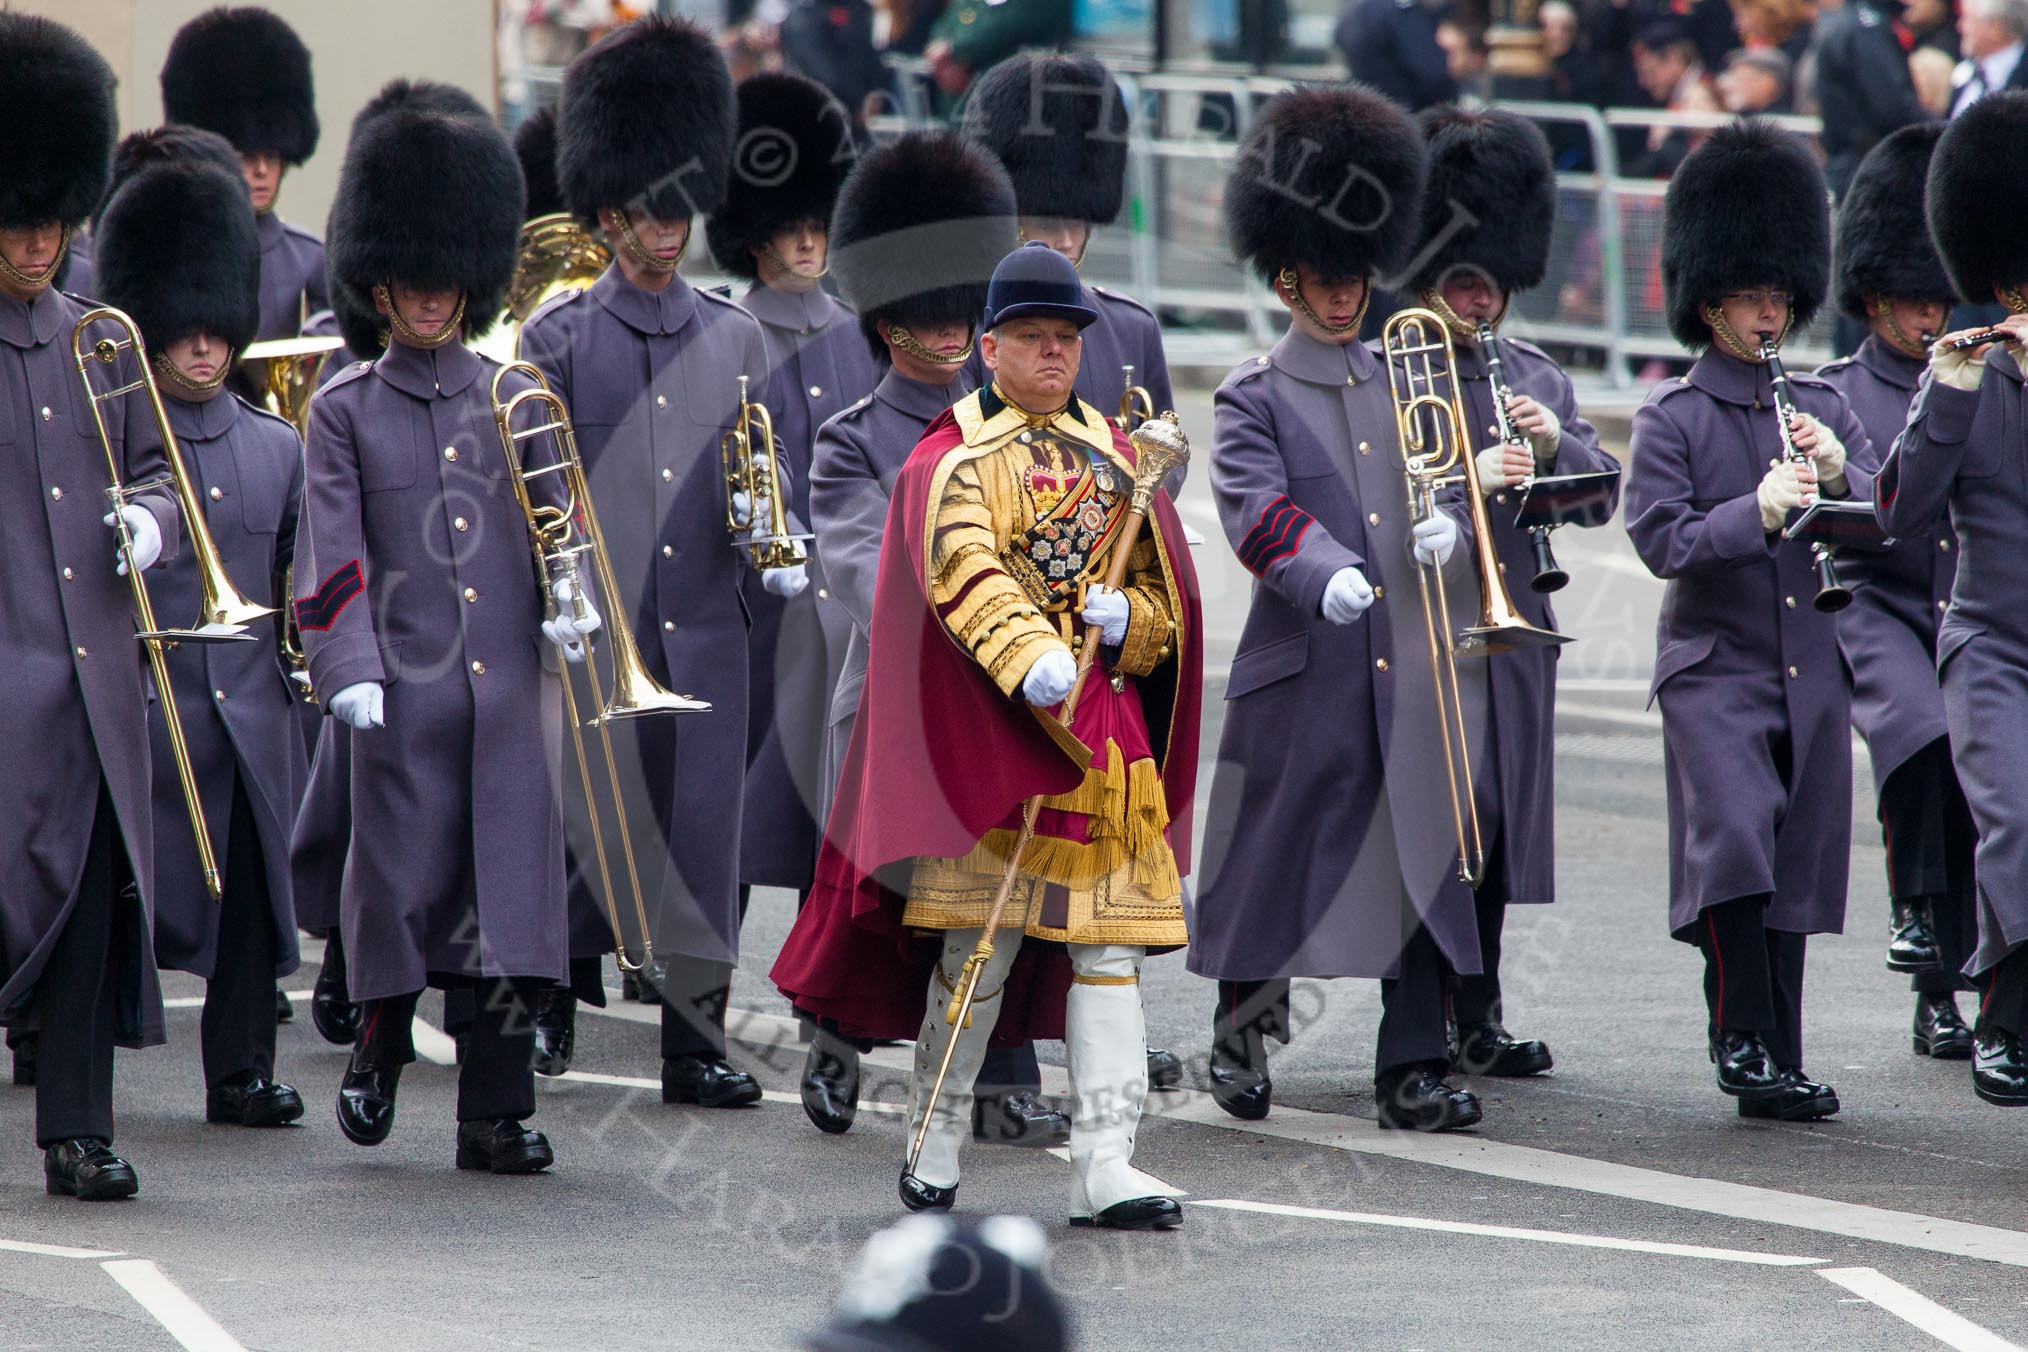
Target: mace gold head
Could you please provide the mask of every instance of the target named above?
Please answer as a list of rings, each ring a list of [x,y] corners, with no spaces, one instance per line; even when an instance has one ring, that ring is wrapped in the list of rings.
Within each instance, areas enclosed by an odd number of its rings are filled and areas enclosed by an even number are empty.
[[[1132,496],[1132,507],[1145,513],[1151,504],[1155,492],[1173,469],[1188,462],[1191,453],[1176,411],[1171,410],[1144,422],[1128,436],[1136,454],[1135,483]]]

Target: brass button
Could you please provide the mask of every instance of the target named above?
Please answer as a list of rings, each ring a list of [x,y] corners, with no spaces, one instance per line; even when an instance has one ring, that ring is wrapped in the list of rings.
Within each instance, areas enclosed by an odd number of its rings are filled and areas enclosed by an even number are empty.
[[[669,620],[665,620],[662,626],[665,632],[674,632],[676,627],[673,622]]]
[[[478,598],[478,594],[475,588],[466,587],[462,593],[464,600],[468,603],[475,603]]]
[[[1784,597],[1786,607],[1794,610],[1796,603],[1794,596]]]
[[[1787,668],[1788,675],[1792,678],[1799,678],[1799,669],[1792,665]]]
[[[1948,603],[1944,600],[1937,600],[1936,605],[1939,612],[1943,612],[1947,610]]]
[[[1370,513],[1368,519],[1370,525],[1378,526],[1381,520],[1379,513]]]
[[[67,581],[74,578],[73,570],[66,566],[62,571],[62,578]]]
[[[1356,386],[1357,382],[1356,376],[1349,374],[1347,376],[1347,386]]]
[[[1362,440],[1358,445],[1358,450],[1361,455],[1370,455],[1370,443]]]
[[[471,663],[471,669],[474,675],[483,675],[486,670],[485,664],[481,661],[476,660]]]
[[[673,558],[674,553],[673,546],[667,545],[662,546],[662,556],[666,559]]]
[[[461,516],[454,518],[453,526],[455,530],[461,533],[469,531],[469,521]]]
[[[82,660],[88,657],[88,650],[82,646],[75,647],[75,653],[77,657]]]
[[[43,406],[40,410],[40,415],[43,421],[47,422],[51,421],[53,416],[51,409],[47,406]]]
[[[822,397],[823,391],[821,387],[816,385],[809,386],[809,396],[814,399]]]
[[[659,408],[667,408],[667,400],[666,396],[657,394],[656,399],[656,406]]]
[[[673,471],[665,467],[661,472],[661,478],[664,483],[673,481]]]
[[[456,462],[459,458],[459,453],[455,447],[446,447],[443,453],[445,460],[451,462]]]
[[[1169,646],[1165,645],[1158,650],[1157,657],[1158,662],[1168,660],[1171,654],[1171,650]]]
[[[214,694],[215,700],[223,702],[226,698],[226,692],[221,689],[215,689]]]
[[[1385,657],[1376,660],[1376,667],[1379,672],[1386,672],[1389,668],[1389,663]]]
[[[1265,366],[1269,364],[1269,358],[1265,356],[1260,356],[1256,358],[1257,365],[1261,366]]]
[[[209,490],[209,496],[212,501],[216,502],[222,500],[224,495],[222,491],[219,487],[214,485]]]
[[[1498,438],[1499,432],[1497,425],[1489,425],[1486,430],[1487,437]]]
[[[1033,436],[1031,432],[1023,431],[1018,436],[1017,440],[1023,444],[1029,444],[1033,442]]]
[[[1503,505],[1507,502],[1507,494],[1503,491],[1496,494],[1496,503]]]
[[[1373,595],[1376,600],[1381,599],[1384,595],[1384,587],[1376,584],[1373,588]]]
[[[51,496],[53,500],[61,500],[63,493],[62,488],[53,485],[50,490]]]
[[[1501,562],[1498,566],[1499,573],[1504,576],[1508,572],[1508,567],[1505,562]]]
[[[1942,552],[1949,552],[1952,547],[1948,539],[1939,539],[1939,547]]]
[[[820,588],[817,594],[819,600],[830,600],[830,594],[827,588]]]

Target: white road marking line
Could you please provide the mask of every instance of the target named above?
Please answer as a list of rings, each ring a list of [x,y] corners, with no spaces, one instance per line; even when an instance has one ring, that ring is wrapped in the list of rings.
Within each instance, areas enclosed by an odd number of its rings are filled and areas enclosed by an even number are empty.
[[[1193,1201],[1192,1207],[1207,1207],[1291,1217],[1602,1249],[1779,1267],[1808,1267],[1828,1260],[1751,1251],[1482,1224],[1446,1221],[1394,1215],[1344,1211],[1225,1199]]]
[[[206,1000],[204,995],[165,998],[162,1003],[165,1010],[201,1008]],[[312,990],[284,991],[293,1000],[307,1000],[313,996]]]
[[[100,1264],[178,1343],[191,1352],[246,1352],[242,1344],[235,1339],[151,1261],[130,1259]]]
[[[1172,1198],[1185,1198],[1191,1195],[1187,1191],[1176,1187],[1143,1170],[1136,1168],[1136,1171],[1149,1180],[1154,1186],[1154,1195],[1166,1196]],[[1045,1152],[1065,1162],[1070,1163],[1070,1150],[1066,1147],[1051,1147]]]
[[[100,1260],[120,1257],[123,1251],[111,1251],[79,1248],[23,1241],[0,1240],[0,1251],[69,1259],[89,1259]]]
[[[439,1065],[456,1065],[456,1044],[454,1039],[428,1022],[418,1013],[412,1021],[412,1037],[415,1050],[419,1057]]]
[[[1915,1291],[1869,1267],[1823,1268],[1816,1274],[1884,1310],[1959,1352],[2021,1352],[2019,1346],[1952,1312]]]

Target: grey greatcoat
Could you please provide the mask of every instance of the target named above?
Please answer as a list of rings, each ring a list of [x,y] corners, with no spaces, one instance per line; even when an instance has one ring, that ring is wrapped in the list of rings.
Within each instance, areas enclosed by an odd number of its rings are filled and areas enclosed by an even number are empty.
[[[827,821],[846,754],[867,669],[868,645],[882,540],[895,478],[931,422],[971,389],[962,371],[942,387],[915,381],[889,368],[872,394],[827,421],[818,432],[812,462],[809,499],[812,526],[824,559],[831,603],[848,617],[850,629],[828,705],[828,730],[819,782],[822,788],[818,821]]]
[[[47,290],[28,304],[0,296],[0,457],[10,470],[0,481],[0,540],[7,541],[8,561],[0,574],[0,786],[0,1017],[12,1017],[27,1000],[76,902],[102,782],[109,795],[140,900],[138,914],[114,912],[125,958],[119,974],[120,1046],[146,1046],[164,1041],[161,1001],[152,944],[155,886],[144,658],[137,646],[131,584],[114,572],[115,536],[105,524],[109,470],[73,357],[72,329],[89,305],[69,295]],[[137,395],[101,405],[125,483],[159,479],[167,470],[151,418]],[[150,492],[132,499],[153,514],[161,530],[164,564],[173,562],[181,544],[180,516],[170,495]],[[134,378],[130,365],[96,374],[96,388],[111,389]]]
[[[254,625],[255,642],[183,645],[168,654],[171,680],[217,863],[226,867],[235,780],[243,785],[259,836],[280,976],[295,970],[299,962],[289,863],[290,830],[305,771],[294,700],[278,648],[277,622]],[[302,486],[302,442],[291,425],[222,391],[207,402],[163,401],[225,569],[243,594],[282,606],[281,580],[293,556]],[[213,972],[219,908],[206,889],[159,702],[154,702],[149,721],[154,763],[156,957],[160,966],[210,978]],[[200,609],[195,563],[187,553],[151,584],[158,617],[182,622]]]
[[[570,408],[624,598],[607,601],[607,619],[631,621],[651,673],[669,689],[710,702],[711,713],[635,719],[613,728],[656,952],[721,962],[736,961],[738,930],[737,869],[747,737],[747,611],[740,586],[748,564],[728,533],[719,441],[737,419],[738,376],[748,375],[753,395],[765,391],[766,355],[760,324],[739,306],[675,278],[658,294],[634,286],[614,266],[589,288],[559,296],[532,316],[520,335],[520,354],[541,368]],[[582,956],[611,948],[611,934],[588,860],[572,868],[573,953]],[[630,904],[622,902],[622,918],[631,926]]]
[[[352,735],[351,826],[340,919],[352,998],[362,1001],[417,992],[433,976],[562,978],[567,957],[562,818],[557,790],[561,729],[561,685],[544,666],[540,603],[525,520],[511,490],[488,395],[497,366],[456,343],[430,353],[393,344],[376,363],[357,365],[325,386],[313,402],[296,578],[298,613],[313,682],[325,700],[357,681],[385,685],[385,727]],[[503,385],[503,398],[528,385],[517,377]]]
[[[1189,962],[1192,971],[1222,979],[1391,976],[1419,918],[1457,973],[1481,971],[1474,898],[1458,877],[1458,847],[1441,755],[1430,647],[1411,546],[1408,496],[1385,371],[1366,346],[1331,346],[1292,329],[1269,354],[1236,368],[1217,390],[1210,474],[1226,535],[1257,582],[1228,683],[1226,719],[1212,789]],[[1479,608],[1468,521],[1455,500],[1445,505],[1461,522],[1459,543],[1442,572],[1455,628],[1475,622]],[[1328,580],[1345,566],[1358,566],[1377,591],[1373,605],[1349,626],[1332,625],[1320,612]],[[1485,750],[1485,658],[1460,660],[1468,738],[1476,757]]]
[[[351,730],[338,719],[322,718],[291,831],[290,854],[294,908],[299,929],[322,938],[338,927],[346,856],[350,839],[350,788]]]
[[[1940,520],[1879,552],[1846,551],[1839,559],[1841,577],[1853,590],[1852,604],[1837,616],[1839,642],[1852,680],[1852,723],[1867,742],[1877,793],[1892,772],[1927,745],[1947,734],[1944,702],[1936,671],[1937,634],[1950,596],[1957,563],[1955,534],[1947,521]],[[1844,394],[1868,434],[1872,452],[1867,468],[1875,469],[1904,426],[1925,361],[1905,356],[1870,335],[1852,357],[1828,364],[1817,373]]]
[[[1713,351],[1701,356],[1687,376],[1657,385],[1634,418],[1625,495],[1627,529],[1644,564],[1666,582],[1650,696],[1662,705],[1671,856],[1670,931],[1685,938],[1702,909],[1746,896],[1773,894],[1765,919],[1767,928],[1801,934],[1841,931],[1846,903],[1851,808],[1849,694],[1832,616],[1812,607],[1818,584],[1808,545],[1763,532],[1756,491],[1771,462],[1780,455],[1779,430],[1765,368]],[[1864,502],[1872,491],[1868,437],[1841,394],[1817,377],[1791,372],[1793,402],[1828,428],[1846,446],[1848,496]]]
[[[1554,717],[1559,646],[1544,646],[1496,654],[1488,660],[1494,768],[1477,768],[1483,794],[1494,802],[1492,820],[1498,821],[1509,904],[1554,901]],[[1531,397],[1555,415],[1562,429],[1554,461],[1545,473],[1560,475],[1619,470],[1619,464],[1600,448],[1597,430],[1580,415],[1570,379],[1540,347],[1512,338],[1502,340],[1503,374],[1514,394]],[[1493,541],[1510,597],[1521,616],[1537,627],[1557,629],[1551,595],[1534,591],[1530,585],[1535,566],[1528,531],[1513,525],[1521,495],[1499,489],[1485,499]],[[1490,386],[1477,345],[1457,344],[1457,356],[1469,433],[1478,450],[1497,444],[1498,434]]]
[[[314,234],[284,221],[272,211],[258,215],[257,229],[260,246],[260,323],[256,338],[264,340],[296,337],[303,329],[306,317],[328,308],[324,245]]]
[[[753,622],[749,638],[748,764],[742,825],[740,881],[805,890],[812,880],[818,841],[817,803],[829,793],[820,780],[827,711],[836,663],[852,622],[833,602],[822,556],[813,549],[808,589],[790,602],[769,594],[750,570],[742,587]],[[807,523],[812,443],[819,427],[832,415],[865,396],[880,378],[855,314],[821,290],[794,294],[755,284],[741,302],[762,323],[770,376],[765,398],[793,481],[788,503],[796,518]]]
[[[1897,537],[1918,537],[1948,512],[1961,548],[1957,573],[1938,639],[1938,665],[1955,767],[1978,829],[1979,945],[1965,970],[1977,976],[2028,938],[2028,834],[2022,815],[2028,799],[2028,615],[2020,601],[2028,591],[2028,552],[2023,549],[2024,523],[2028,523],[2028,476],[2022,455],[2023,429],[2028,427],[2028,391],[2011,351],[1995,349],[1988,355],[1981,389],[1971,393],[1927,379],[1919,389],[1907,425],[1880,470],[1875,498],[1884,528]]]

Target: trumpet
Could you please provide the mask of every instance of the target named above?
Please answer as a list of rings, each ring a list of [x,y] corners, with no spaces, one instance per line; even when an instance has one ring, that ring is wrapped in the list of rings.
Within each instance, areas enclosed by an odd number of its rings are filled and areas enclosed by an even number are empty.
[[[1477,339],[1483,354],[1499,439],[1506,445],[1526,445],[1526,440],[1512,422],[1506,406],[1514,395],[1504,378],[1504,365],[1498,338],[1490,323],[1482,322],[1478,325]],[[1529,541],[1536,568],[1530,588],[1539,593],[1555,592],[1566,586],[1570,577],[1558,565],[1552,552],[1549,526],[1534,526],[1529,529]],[[1524,494],[1534,485],[1533,471],[1517,488]]]
[[[311,395],[316,391],[321,373],[330,356],[344,346],[343,339],[334,335],[270,340],[253,343],[240,355],[243,363],[261,363],[261,382],[268,410],[294,425],[300,435],[306,435]]]
[[[804,561],[800,543],[814,538],[809,534],[791,534],[781,480],[771,416],[764,405],[749,398],[749,376],[738,377],[739,405],[735,427],[720,437],[721,463],[727,494],[726,520],[736,548],[744,548],[757,572],[788,567]],[[746,495],[748,519],[742,522],[734,500],[736,495]],[[766,520],[758,519],[765,504]]]
[[[1382,341],[1413,520],[1420,521],[1435,515],[1440,489],[1462,483],[1472,518],[1482,604],[1479,625],[1454,631],[1444,578],[1440,567],[1417,564],[1417,578],[1425,623],[1462,881],[1475,888],[1484,877],[1484,839],[1476,808],[1466,712],[1456,659],[1567,642],[1568,637],[1531,625],[1517,613],[1502,580],[1478,477],[1456,372],[1455,350],[1447,325],[1431,310],[1411,307],[1396,314],[1384,327]]]
[[[140,639],[147,654],[208,892],[215,901],[222,896],[221,879],[167,665],[166,651],[180,643],[254,641],[247,629],[255,621],[276,614],[276,607],[258,605],[241,593],[229,577],[208,528],[204,508],[183,459],[151,371],[145,345],[134,321],[119,309],[102,306],[88,310],[74,325],[72,342],[75,365],[86,392],[96,435],[106,459],[110,480],[107,495],[132,594]],[[162,629],[157,622],[147,585],[133,555],[134,543],[120,510],[140,493],[170,487],[178,504],[200,582],[200,614],[192,628]],[[139,484],[124,484],[122,466],[106,424],[102,404],[137,391],[146,393],[168,466],[168,477]],[[133,380],[102,391],[92,381],[93,365],[113,366],[123,352],[130,353],[138,374]],[[90,339],[87,331],[101,322],[115,327],[123,336]]]
[[[1810,464],[1810,455],[1796,447],[1789,423],[1799,414],[1790,395],[1788,378],[1772,333],[1761,333],[1759,355],[1768,368],[1772,395],[1778,422],[1778,430],[1784,459],[1796,464]],[[1836,612],[1850,605],[1853,593],[1837,577],[1834,548],[1820,541],[1812,541],[1811,552],[1818,576],[1819,589],[1813,600],[1814,607],[1821,612]]]
[[[603,689],[595,651],[587,638],[584,664],[598,708],[590,720],[582,720],[569,672],[562,673],[565,710],[586,803],[590,833],[618,962],[623,971],[638,972],[653,962],[645,897],[637,867],[610,729],[612,722],[642,716],[710,711],[710,703],[669,692],[649,673],[636,640],[619,607],[620,589],[593,504],[568,409],[537,367],[521,361],[501,368],[492,380],[491,401],[512,487],[527,523],[537,580],[548,620],[559,614],[555,583],[568,580],[578,617],[586,616],[585,563],[614,613],[605,631],[611,635],[612,685]],[[641,940],[641,960],[632,962],[621,920],[593,773],[583,731],[587,726],[597,730],[612,801],[612,813]],[[561,480],[562,505],[537,502],[533,492],[537,481],[552,478]],[[531,465],[522,443],[548,436],[553,458]],[[502,400],[502,382],[509,372],[532,378],[536,385]],[[533,426],[516,428],[516,416],[526,407],[538,408],[542,419]]]
[[[1131,363],[1122,366],[1124,387],[1114,422],[1122,433],[1130,434],[1142,424],[1157,417],[1150,390],[1135,383],[1136,369]]]

